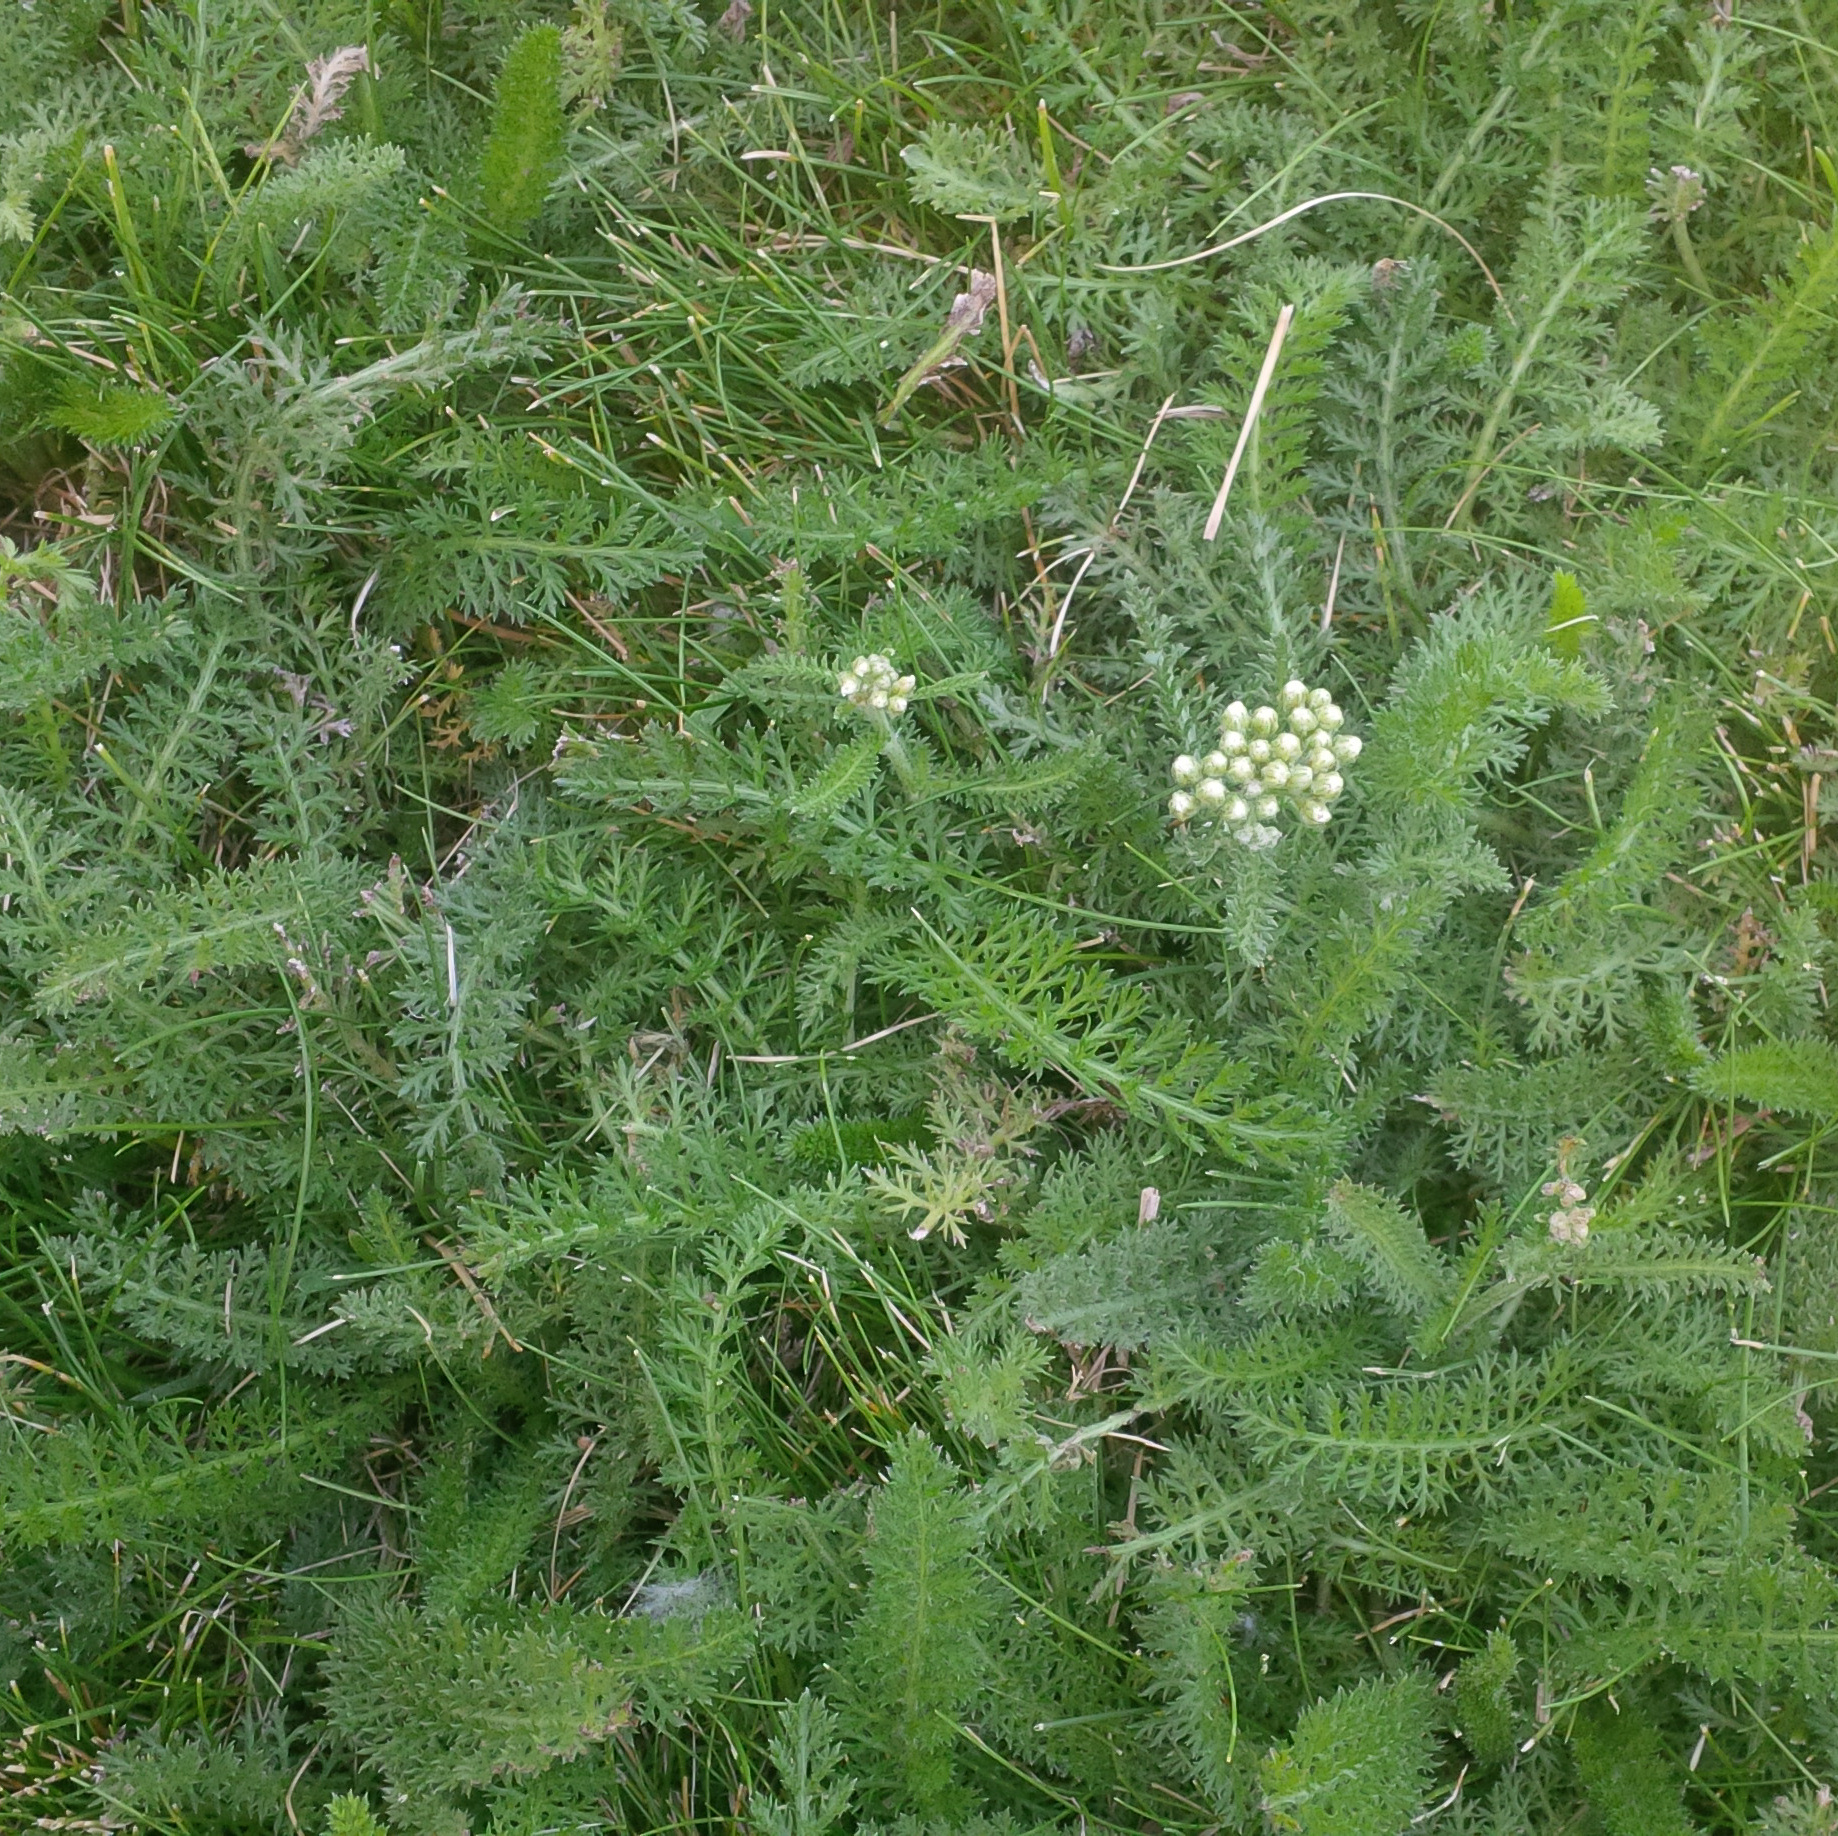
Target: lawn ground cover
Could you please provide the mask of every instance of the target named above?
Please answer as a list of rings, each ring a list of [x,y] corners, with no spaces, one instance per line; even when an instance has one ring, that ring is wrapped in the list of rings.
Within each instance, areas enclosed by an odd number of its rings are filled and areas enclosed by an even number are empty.
[[[1838,1834],[1838,1062],[1828,996],[1838,940],[1838,6],[1827,0],[992,0],[884,6],[822,0],[21,0],[0,37],[0,1827],[205,1836],[958,1836]]]

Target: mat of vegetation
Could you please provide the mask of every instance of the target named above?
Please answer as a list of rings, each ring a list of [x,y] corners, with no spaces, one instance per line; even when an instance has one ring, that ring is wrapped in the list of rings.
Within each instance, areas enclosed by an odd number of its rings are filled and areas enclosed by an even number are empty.
[[[576,0],[21,0],[0,55],[0,1827],[183,1833],[1214,1832],[1832,1836],[1838,1825],[1838,1057],[1829,1011],[1838,856],[1838,7],[1829,0],[939,0]]]

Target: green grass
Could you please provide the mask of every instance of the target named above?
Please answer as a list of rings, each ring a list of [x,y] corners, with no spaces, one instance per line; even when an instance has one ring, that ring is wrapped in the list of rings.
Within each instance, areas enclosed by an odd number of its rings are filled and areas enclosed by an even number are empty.
[[[1838,1749],[1832,1026],[1838,211],[1838,10],[1814,0],[1728,6],[922,4],[318,0],[293,8],[39,0],[0,54],[0,1826],[210,1832],[854,1831],[1830,1831]],[[1170,766],[1294,678],[1327,688],[1362,744],[1328,824],[1261,849],[1169,816]],[[871,652],[916,679],[904,713],[858,712],[837,686]]]

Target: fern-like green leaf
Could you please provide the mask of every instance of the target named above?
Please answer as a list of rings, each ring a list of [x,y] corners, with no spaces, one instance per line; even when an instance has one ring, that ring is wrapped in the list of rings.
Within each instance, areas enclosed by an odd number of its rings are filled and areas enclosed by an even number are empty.
[[[1434,1699],[1431,1682],[1416,1673],[1385,1681],[1365,1681],[1303,1711],[1292,1740],[1273,1749],[1262,1766],[1263,1809],[1271,1829],[1287,1836],[1398,1836],[1421,1808],[1431,1766]]]
[[[1825,1117],[1838,1115],[1838,1049],[1820,1039],[1802,1039],[1791,1042],[1772,1042],[1736,1049],[1692,1073],[1692,1085],[1701,1095],[1722,1102],[1744,1102],[1791,1114]]]
[[[1329,1229],[1340,1246],[1363,1266],[1382,1297],[1407,1318],[1417,1318],[1444,1303],[1453,1277],[1448,1264],[1428,1243],[1422,1223],[1387,1194],[1342,1180],[1329,1193],[1326,1215]]]
[[[562,43],[559,28],[540,24],[526,29],[510,47],[494,93],[491,125],[480,168],[479,193],[483,215],[494,228],[508,236],[520,236],[539,215],[561,162],[566,123],[562,100]]]

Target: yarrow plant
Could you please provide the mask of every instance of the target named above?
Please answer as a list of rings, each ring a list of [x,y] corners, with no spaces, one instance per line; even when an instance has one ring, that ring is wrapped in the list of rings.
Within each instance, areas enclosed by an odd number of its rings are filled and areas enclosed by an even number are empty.
[[[1286,802],[1304,824],[1322,828],[1332,819],[1333,806],[1346,789],[1343,768],[1358,757],[1363,745],[1358,736],[1341,732],[1345,717],[1328,690],[1291,679],[1281,691],[1282,712],[1266,704],[1248,712],[1242,701],[1231,702],[1222,716],[1219,748],[1199,759],[1182,753],[1170,768],[1176,785],[1167,807],[1177,826],[1198,822],[1223,825],[1239,844],[1259,851],[1273,846],[1284,834],[1275,824]]]
[[[841,673],[838,683],[839,696],[861,712],[880,713],[897,717],[906,711],[909,698],[917,683],[912,674],[901,675],[894,664],[884,655],[872,653],[856,657],[848,669]]]

